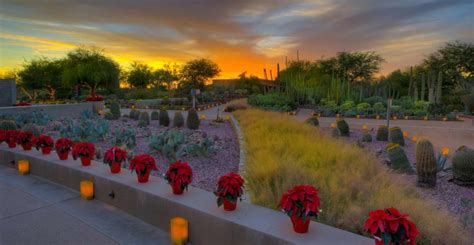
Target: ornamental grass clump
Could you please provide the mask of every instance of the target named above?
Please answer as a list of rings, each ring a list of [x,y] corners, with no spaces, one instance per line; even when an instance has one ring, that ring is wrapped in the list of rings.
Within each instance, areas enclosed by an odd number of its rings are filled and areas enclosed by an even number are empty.
[[[105,152],[103,163],[109,165],[111,172],[111,173],[116,174],[114,173],[119,173],[121,169],[121,164],[127,160],[127,152],[124,150],[118,147],[113,147],[109,149]]]
[[[187,162],[182,162],[181,160],[177,160],[177,161],[171,164],[168,169],[165,175],[165,178],[171,186],[172,188],[173,194],[180,195],[182,194],[184,190],[187,190],[188,186],[192,181],[193,173],[191,168]]]
[[[72,155],[74,160],[77,160],[77,158],[80,158],[82,166],[88,166],[91,164],[91,160],[94,158],[96,150],[94,144],[87,142],[81,142],[74,144],[72,150]]]
[[[234,112],[244,135],[246,155],[246,165],[245,178],[252,203],[279,210],[278,206],[282,194],[294,186],[304,184],[318,187],[323,211],[318,216],[318,222],[367,236],[362,227],[370,211],[388,207],[395,207],[408,213],[421,232],[415,241],[419,244],[469,244],[467,233],[454,216],[447,211],[438,207],[434,201],[420,196],[411,182],[403,175],[392,173],[376,157],[365,150],[331,137],[321,130],[314,130],[313,126],[298,122],[289,116],[278,113],[252,109]]]
[[[47,135],[40,135],[35,145],[36,149],[39,150],[41,149],[43,155],[49,155],[54,146],[54,142],[53,138]]]
[[[222,204],[224,206],[224,210],[228,211],[232,211],[236,209],[237,202],[239,199],[242,200],[241,197],[243,194],[243,190],[244,180],[239,174],[235,173],[229,173],[220,177],[217,184],[217,189],[213,192],[217,197],[217,204],[219,208]]]

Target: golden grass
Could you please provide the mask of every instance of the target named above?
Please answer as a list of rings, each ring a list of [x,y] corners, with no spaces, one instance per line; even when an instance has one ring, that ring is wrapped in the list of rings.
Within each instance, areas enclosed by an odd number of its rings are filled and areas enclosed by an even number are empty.
[[[245,179],[250,190],[252,202],[267,207],[277,209],[282,193],[293,186],[300,184],[310,184],[318,188],[320,192],[322,213],[318,218],[320,222],[354,232],[367,235],[363,230],[363,225],[370,210],[394,207],[403,212],[408,213],[421,232],[417,244],[467,244],[462,228],[456,220],[447,212],[439,209],[430,201],[422,199],[403,177],[392,174],[385,167],[378,163],[374,156],[361,149],[336,139],[328,137],[312,126],[297,122],[284,114],[253,109],[234,112],[240,122],[245,137],[247,156]]]

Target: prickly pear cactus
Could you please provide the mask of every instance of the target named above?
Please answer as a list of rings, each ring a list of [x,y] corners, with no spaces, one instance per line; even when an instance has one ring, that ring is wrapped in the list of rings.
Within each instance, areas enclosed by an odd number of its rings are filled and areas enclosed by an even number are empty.
[[[349,129],[349,125],[347,123],[344,119],[340,118],[341,119],[337,119],[336,123],[338,131],[339,129],[340,136],[348,137],[350,133]]]
[[[454,183],[464,186],[474,186],[474,149],[471,149],[465,146],[461,146],[455,153],[452,159],[453,175],[454,179]]]
[[[390,142],[398,144],[401,146],[404,146],[405,144],[404,138],[402,130],[398,127],[394,127],[390,128]]]
[[[424,187],[432,187],[436,186],[437,174],[437,167],[435,155],[433,146],[431,142],[425,139],[417,141],[416,150],[416,166],[418,178],[418,185]]]
[[[403,149],[400,145],[392,143],[388,145],[387,149],[388,157],[390,161],[390,165],[392,169],[404,172],[407,172],[412,173],[413,169]]]
[[[376,140],[379,141],[387,141],[388,139],[388,130],[387,126],[383,125],[380,125],[377,131]]]

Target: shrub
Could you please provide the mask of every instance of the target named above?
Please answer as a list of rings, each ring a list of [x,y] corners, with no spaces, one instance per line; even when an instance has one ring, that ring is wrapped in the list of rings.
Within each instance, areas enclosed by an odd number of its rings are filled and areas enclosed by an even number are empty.
[[[131,109],[129,115],[130,118],[136,120],[138,120],[140,113],[141,112],[135,109]]]
[[[364,102],[368,103],[372,105],[376,104],[377,103],[381,103],[383,106],[383,104],[385,101],[382,97],[378,96],[372,96],[374,97],[369,97],[364,99]]]
[[[265,94],[261,94],[253,95],[249,97],[248,102],[251,106],[259,107],[266,110],[282,111],[284,112],[291,111],[295,109],[296,109],[296,105],[291,99],[286,96],[282,94],[272,93],[269,93]]]
[[[465,146],[461,146],[455,153],[452,159],[453,171],[454,182],[459,185],[466,186],[474,186],[474,150],[469,148]]]
[[[355,105],[353,101],[345,101],[340,107],[341,109],[345,111],[353,108]]]
[[[15,122],[11,120],[4,120],[0,121],[0,129],[7,130],[17,130],[17,126]]]
[[[186,122],[188,128],[191,129],[195,130],[199,128],[200,122],[200,120],[198,114],[195,109],[190,109],[188,112],[188,114]]]
[[[357,114],[354,110],[350,109],[344,112],[344,117],[355,117]]]
[[[118,102],[116,101],[112,101],[110,105],[110,112],[113,116],[113,119],[119,119],[121,116],[120,106]]]
[[[379,141],[387,141],[388,139],[388,130],[386,125],[380,125],[377,131],[376,140]]]
[[[368,235],[362,232],[362,227],[370,211],[387,207],[395,207],[405,213],[409,213],[411,219],[417,226],[421,233],[417,240],[418,244],[469,244],[468,238],[454,216],[447,211],[439,209],[432,200],[422,198],[406,179],[386,171],[386,167],[380,164],[376,157],[362,149],[327,136],[319,130],[315,130],[312,126],[301,123],[287,117],[282,117],[280,113],[266,112],[252,109],[234,112],[243,130],[245,141],[245,149],[247,153],[245,177],[252,203],[280,210],[278,204],[282,193],[296,185],[305,184],[319,187],[322,211],[318,217],[320,222],[353,232]]]
[[[426,112],[430,103],[428,101],[424,101],[421,100],[417,101],[416,101],[414,105],[414,109],[419,110],[425,111]]]
[[[399,146],[404,146],[405,144],[404,138],[402,130],[398,127],[394,127],[390,128],[390,135],[389,133],[390,138],[390,142],[397,144],[401,145]]]
[[[175,112],[173,120],[173,127],[175,127],[180,128],[184,126],[184,118],[181,112],[177,111],[178,112]]]
[[[163,126],[168,127],[170,123],[170,119],[168,113],[166,109],[160,109],[159,116],[159,122],[160,126]]]
[[[243,104],[229,104],[231,105],[227,105],[224,109],[224,112],[232,112],[238,110],[243,110],[248,108],[248,106]]]
[[[418,185],[425,187],[432,187],[436,186],[437,174],[437,165],[433,146],[431,142],[425,139],[417,141],[416,148],[416,166],[418,177]]]
[[[149,126],[150,122],[150,118],[148,112],[144,111],[140,113],[139,118],[139,125],[140,127],[144,127]]]
[[[313,116],[309,118],[305,121],[308,124],[315,126],[319,126],[319,122],[318,117],[314,116]]]
[[[151,116],[151,120],[154,121],[159,120],[159,115],[158,111],[154,110],[156,111],[152,111]]]
[[[406,155],[403,149],[397,144],[391,143],[387,148],[388,157],[390,161],[390,165],[393,169],[405,172],[413,172],[413,170],[407,156]]]
[[[378,102],[374,104],[373,107],[374,111],[378,114],[380,114],[384,112],[385,112],[386,109],[385,108],[384,104],[380,102]]]
[[[363,103],[359,103],[357,106],[357,113],[366,113],[371,107],[372,106],[368,103],[364,102]]]
[[[340,136],[347,137],[350,135],[349,126],[345,120],[343,119],[339,119],[336,121],[337,129],[339,130]]]
[[[432,116],[443,116],[447,114],[448,113],[447,109],[445,105],[440,103],[430,103],[427,108],[427,112]]]
[[[28,132],[32,133],[35,137],[39,137],[41,134],[41,129],[40,131],[39,127],[34,124],[30,123],[27,124],[26,124],[22,127],[22,131]]]

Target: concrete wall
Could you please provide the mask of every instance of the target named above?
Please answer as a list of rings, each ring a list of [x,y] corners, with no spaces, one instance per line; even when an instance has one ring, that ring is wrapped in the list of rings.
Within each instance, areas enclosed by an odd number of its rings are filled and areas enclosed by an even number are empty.
[[[56,119],[62,117],[79,117],[81,112],[85,110],[92,110],[94,105],[98,106],[98,108],[104,108],[104,102],[84,102],[86,103],[68,104],[62,104],[42,105],[22,106],[18,106],[0,107],[0,115],[6,114],[11,115],[23,113],[29,113],[35,111],[42,111],[49,115],[50,119]]]
[[[14,78],[9,78],[11,79],[0,79],[0,107],[9,106],[13,106],[16,102],[16,83]]]
[[[236,211],[230,212],[217,208],[215,196],[210,192],[191,187],[187,192],[180,196],[173,195],[169,186],[164,179],[152,176],[149,183],[143,184],[137,183],[136,176],[131,174],[126,169],[122,169],[122,173],[114,175],[109,172],[108,166],[94,161],[90,167],[81,167],[79,160],[59,161],[55,153],[45,156],[34,150],[28,152],[22,151],[19,147],[14,149],[8,149],[4,143],[0,147],[0,164],[16,167],[16,162],[21,159],[29,159],[31,173],[71,188],[78,191],[80,180],[93,180],[95,188],[95,198],[119,208],[161,229],[169,231],[169,222],[171,218],[178,216],[183,217],[189,221],[189,239],[192,244],[291,244],[373,244],[374,240],[312,221],[308,234],[298,234],[293,232],[290,219],[283,213],[251,204],[245,203],[239,203]],[[108,196],[111,192],[115,193],[115,199]]]

